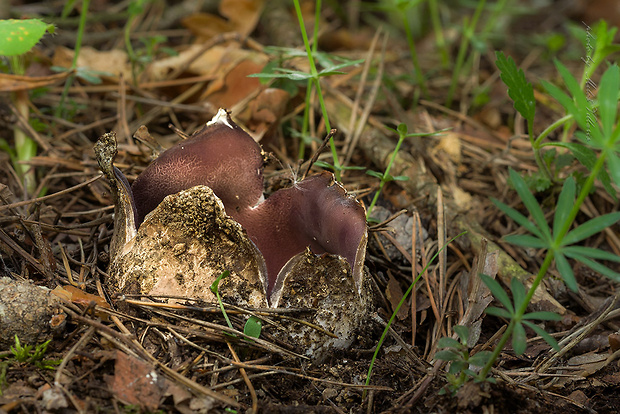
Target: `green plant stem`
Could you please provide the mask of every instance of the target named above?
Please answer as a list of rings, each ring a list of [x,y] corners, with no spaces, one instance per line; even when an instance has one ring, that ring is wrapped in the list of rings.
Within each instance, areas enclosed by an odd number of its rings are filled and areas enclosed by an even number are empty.
[[[328,116],[320,84],[318,72],[310,45],[308,39],[299,2],[299,0],[294,0],[295,7],[303,40],[307,53],[313,82],[317,89],[317,93],[325,125],[327,131],[331,131],[331,125]],[[331,137],[329,142],[332,155],[336,178],[340,180],[341,165],[339,161],[337,151],[333,137]],[[315,33],[317,28],[315,18]],[[317,5],[318,8],[320,6],[320,2]]]
[[[55,115],[58,119],[63,117],[64,103],[69,92],[69,90],[75,78],[75,69],[77,68],[77,64],[85,30],[90,0],[83,0],[82,5],[79,22],[71,69],[72,72],[66,80],[60,100],[59,104],[56,108]]]
[[[366,218],[369,219],[373,209],[384,186],[387,181],[388,176],[397,154],[403,142],[407,135],[399,134],[399,139],[395,148],[391,155],[390,160],[383,175],[379,188],[375,194],[372,201],[368,208]]]
[[[553,261],[555,248],[559,248],[562,244],[563,239],[570,229],[579,212],[581,206],[585,200],[593,186],[596,178],[601,170],[604,166],[607,153],[605,148],[601,154],[584,184],[571,210],[563,224],[558,234],[554,234],[553,248],[548,251],[536,277],[534,280],[523,301],[515,311],[514,317],[495,348],[488,362],[479,373],[480,379],[485,379],[488,375],[494,364],[513,332],[515,325],[520,322],[536,290],[542,281]]]
[[[461,41],[451,82],[446,101],[446,106],[451,107],[453,99],[464,62],[469,45],[479,18],[486,3],[486,0],[480,0],[470,22],[466,18],[463,25],[464,31]]]
[[[423,95],[426,97],[428,96],[428,91],[426,87],[424,78],[417,54],[416,48],[408,18],[406,13],[402,13],[402,20],[405,31],[406,36],[410,51],[412,61],[417,81]],[[414,102],[415,107],[416,102]]]
[[[447,241],[433,256],[412,282],[410,286],[401,299],[397,306],[394,310],[388,322],[376,347],[375,351],[371,360],[365,384],[367,387],[370,383],[371,375],[374,364],[383,343],[387,335],[388,331],[400,309],[419,280],[428,268],[450,243],[468,232],[464,231]],[[363,392],[363,399],[366,395],[366,389]]]
[[[552,132],[556,129],[573,119],[573,115],[565,115],[565,116],[557,120],[553,123],[548,126],[545,130],[541,132],[537,138],[532,142],[532,145],[535,150],[542,148],[541,141],[545,138]]]
[[[442,26],[438,8],[437,0],[428,0],[430,14],[436,41],[437,48],[439,49],[441,60],[442,66],[444,69],[449,67],[449,55],[448,50],[443,33],[443,29]]]
[[[524,300],[520,307],[516,310],[515,317],[510,322],[506,330],[495,347],[487,363],[483,368],[478,375],[480,379],[486,379],[495,362],[504,348],[511,336],[515,326],[520,322],[536,290],[542,281],[542,280],[553,260],[553,252],[549,251],[546,256],[543,263]]]
[[[18,173],[23,179],[24,189],[30,194],[36,190],[36,179],[35,172],[27,162],[36,155],[37,149],[37,143],[29,137],[21,128],[15,126],[14,133],[14,140],[17,158],[20,163],[17,167]],[[29,118],[29,99],[27,91],[22,90],[14,93],[14,103],[17,110],[21,117],[28,122]]]

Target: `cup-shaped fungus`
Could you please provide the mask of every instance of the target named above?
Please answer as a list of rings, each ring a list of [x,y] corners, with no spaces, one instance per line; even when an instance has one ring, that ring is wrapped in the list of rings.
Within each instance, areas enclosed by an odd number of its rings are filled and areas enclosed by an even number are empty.
[[[327,335],[304,325],[275,335],[286,336],[309,354],[317,356],[316,351],[345,346],[351,342],[355,331],[365,319],[371,304],[370,286],[363,267],[367,240],[367,229],[364,207],[346,192],[329,171],[314,175],[263,198],[263,171],[264,154],[258,144],[232,120],[226,111],[221,110],[203,129],[164,152],[141,173],[131,187],[112,162],[117,150],[113,132],[102,136],[95,147],[98,163],[110,181],[115,198],[115,230],[111,246],[110,273],[113,285],[122,292],[191,297],[209,299],[209,286],[222,271],[229,270],[231,275],[222,281],[219,288],[223,298],[237,304],[255,307],[294,307],[313,308],[312,321],[334,335]]]

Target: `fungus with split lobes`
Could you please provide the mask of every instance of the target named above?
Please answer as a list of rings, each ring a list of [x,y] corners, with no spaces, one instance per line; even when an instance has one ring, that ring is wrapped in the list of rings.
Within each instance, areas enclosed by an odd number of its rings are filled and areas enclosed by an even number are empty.
[[[249,297],[241,298],[238,293],[246,282],[241,278],[236,287],[237,303],[254,305],[265,303],[270,307],[319,304],[344,308],[333,300],[350,294],[346,308],[357,315],[355,325],[366,312],[369,302],[369,287],[364,272],[367,229],[364,207],[346,192],[330,172],[323,172],[294,183],[291,187],[278,190],[265,199],[263,195],[263,167],[265,156],[257,142],[232,120],[228,112],[221,109],[205,127],[162,153],[138,176],[131,187],[120,171],[112,163],[117,150],[114,133],[104,134],[95,146],[97,161],[110,182],[115,199],[115,231],[111,245],[111,275],[124,283],[115,284],[123,291],[131,285],[143,294],[153,293],[153,289],[174,286],[191,285],[193,289],[176,289],[175,293],[193,294],[203,291],[208,282],[195,280],[202,278],[203,268],[230,269],[232,274],[259,273],[257,278],[264,302],[254,302]],[[316,298],[297,298],[296,294],[316,295]],[[169,270],[170,280],[160,280]],[[307,289],[300,288],[301,284],[307,284]]]

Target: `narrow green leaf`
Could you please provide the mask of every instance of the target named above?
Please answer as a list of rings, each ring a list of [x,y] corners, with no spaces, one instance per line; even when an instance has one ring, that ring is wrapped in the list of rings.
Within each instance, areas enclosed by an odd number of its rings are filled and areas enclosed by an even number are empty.
[[[383,179],[383,173],[382,173],[375,171],[371,170],[367,170],[366,173],[367,175],[380,179],[380,180]]]
[[[540,206],[530,191],[525,182],[517,172],[512,169],[509,171],[511,180],[516,190],[524,204],[532,216],[533,219],[537,226],[544,234],[544,240],[551,241],[551,233],[544,214]]]
[[[614,212],[597,217],[582,224],[567,234],[562,241],[562,245],[568,245],[573,244],[602,231],[604,229],[611,226],[620,220],[620,212]]]
[[[544,80],[541,80],[541,84],[545,89],[552,97],[558,101],[568,114],[574,115],[578,111],[576,106],[572,99],[560,88],[555,85],[548,82]]]
[[[620,256],[613,253],[602,250],[601,249],[582,246],[568,246],[563,248],[562,247],[562,252],[568,257],[573,257],[573,255],[579,255],[589,257],[593,259],[614,261],[615,262],[620,262]]]
[[[554,257],[557,269],[565,283],[573,292],[578,292],[578,286],[571,266],[562,252],[565,251],[560,252],[556,252]]]
[[[491,201],[503,212],[509,217],[522,227],[532,233],[540,239],[543,239],[544,237],[541,231],[529,220],[522,214],[516,210],[494,198],[491,198]]]
[[[502,238],[509,243],[521,246],[539,249],[548,248],[549,244],[538,238],[534,236],[526,235],[509,235]]]
[[[514,309],[509,297],[499,283],[494,279],[484,274],[479,275],[483,282],[489,289],[496,299],[500,301],[508,311],[512,314],[514,314]]]
[[[514,61],[511,57],[506,57],[503,52],[499,51],[496,54],[497,59],[495,63],[501,73],[500,77],[504,83],[508,86],[508,94],[514,102],[515,109],[530,123],[533,121],[535,114],[535,101],[533,88],[532,84],[528,82],[522,69],[518,69]]]
[[[541,328],[537,325],[529,321],[524,320],[523,323],[529,327],[536,332],[536,334],[542,337],[554,350],[559,351],[560,351],[560,348],[556,340],[543,329]]]
[[[259,338],[262,331],[262,320],[255,316],[251,316],[246,322],[244,329],[244,334],[251,337],[255,338]]]
[[[515,277],[511,278],[511,283],[510,287],[513,295],[513,301],[516,308],[520,308],[524,301],[526,295],[526,291],[522,283]]]
[[[615,184],[620,187],[620,158],[613,151],[609,151],[607,155],[607,163],[610,174]]]
[[[574,259],[579,261],[594,270],[615,281],[620,281],[620,274],[599,263],[584,256],[578,255],[573,255]]]
[[[485,313],[489,315],[507,319],[511,319],[513,315],[507,310],[502,308],[492,307],[488,307],[485,311]]]
[[[591,105],[580,86],[578,81],[573,76],[570,72],[559,60],[555,60],[555,66],[562,77],[577,106],[577,110],[576,113],[572,113],[581,128],[587,131],[587,114],[592,112]]]
[[[556,313],[547,311],[536,311],[538,312],[534,312],[526,313],[523,317],[523,319],[536,320],[558,321],[562,320],[562,316]]]
[[[556,239],[561,229],[566,221],[575,201],[575,195],[576,187],[574,178],[570,177],[565,180],[562,190],[558,198],[553,224],[553,233],[554,239]]]
[[[324,75],[331,72],[335,72],[346,67],[353,66],[355,66],[364,62],[364,59],[357,59],[359,60],[347,61],[339,64],[333,65],[325,66],[323,70],[319,72],[320,77],[321,76],[325,76]],[[341,73],[341,74],[346,72],[338,72]]]
[[[523,326],[521,322],[516,323],[512,334],[512,343],[513,349],[516,355],[522,355],[525,351],[527,347],[527,336]]]
[[[603,130],[604,136],[608,138],[611,136],[615,123],[618,111],[618,92],[620,89],[620,72],[617,65],[611,65],[604,73],[600,81],[598,92],[599,114]]]

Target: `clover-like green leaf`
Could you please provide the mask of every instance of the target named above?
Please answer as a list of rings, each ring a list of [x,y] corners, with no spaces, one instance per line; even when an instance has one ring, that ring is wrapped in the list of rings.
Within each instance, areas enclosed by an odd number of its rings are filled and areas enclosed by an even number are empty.
[[[251,316],[246,322],[244,329],[244,334],[251,337],[255,338],[259,338],[262,331],[262,322],[259,318],[255,316]]]
[[[438,348],[451,348],[458,349],[461,347],[461,343],[455,339],[454,339],[450,337],[443,337],[438,340],[437,345]]]
[[[463,345],[467,346],[467,342],[470,334],[469,330],[470,329],[465,326],[461,325],[455,325],[453,329],[457,334],[460,339],[460,341]]]
[[[461,358],[460,354],[452,350],[441,350],[443,351],[439,351],[435,354],[434,359],[438,360],[449,361],[456,361],[460,359]]]
[[[23,20],[10,19],[6,20],[0,20],[0,39],[3,39],[0,43],[0,56],[18,56],[30,51],[42,38],[46,32],[54,33],[54,26],[46,23],[38,19],[27,19]]]
[[[484,366],[488,361],[492,354],[490,351],[481,351],[470,357],[468,361],[471,365],[475,366],[480,367]]]
[[[526,296],[526,292],[524,287],[522,283],[520,282],[518,278],[514,277],[511,280],[510,288],[513,296],[513,301],[517,309],[522,304]]]

